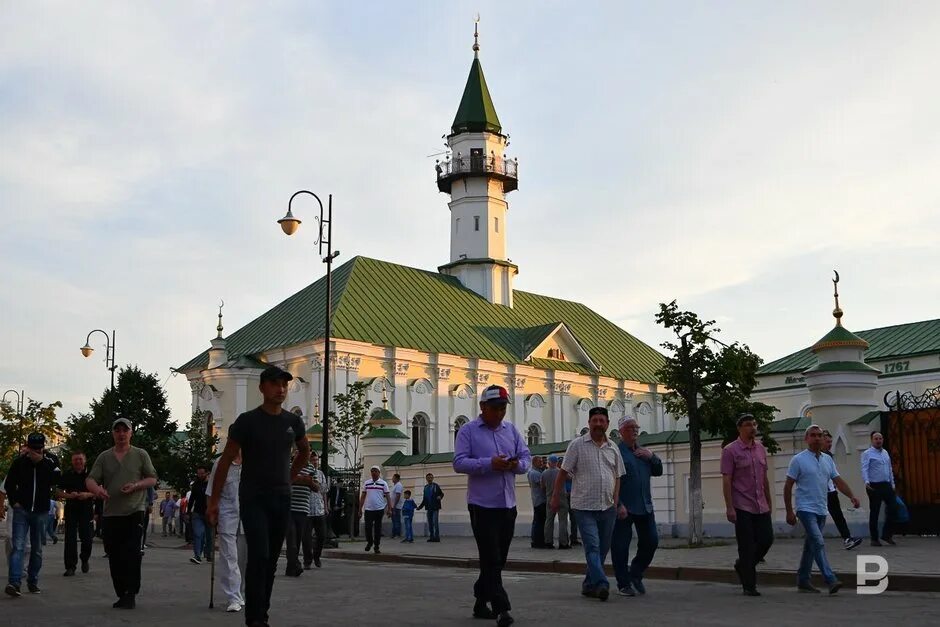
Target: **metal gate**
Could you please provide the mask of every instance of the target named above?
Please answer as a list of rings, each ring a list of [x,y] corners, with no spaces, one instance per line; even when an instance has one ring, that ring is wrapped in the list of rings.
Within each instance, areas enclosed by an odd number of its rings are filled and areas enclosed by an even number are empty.
[[[885,403],[890,411],[882,413],[882,427],[886,447],[891,457],[897,492],[907,504],[911,519],[906,528],[907,533],[922,534],[940,534],[940,386],[916,396],[909,392],[902,393],[898,391],[885,395]]]

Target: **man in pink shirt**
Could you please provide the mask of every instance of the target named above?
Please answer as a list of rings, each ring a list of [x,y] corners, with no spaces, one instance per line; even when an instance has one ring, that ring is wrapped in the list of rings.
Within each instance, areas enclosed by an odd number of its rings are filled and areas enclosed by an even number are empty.
[[[763,445],[756,440],[757,424],[753,415],[746,413],[739,416],[737,423],[739,438],[724,447],[721,459],[721,469],[727,519],[734,524],[739,557],[734,566],[741,582],[745,596],[761,596],[756,587],[756,564],[763,559],[773,543],[774,537],[771,517],[772,493],[767,475],[767,453]]]

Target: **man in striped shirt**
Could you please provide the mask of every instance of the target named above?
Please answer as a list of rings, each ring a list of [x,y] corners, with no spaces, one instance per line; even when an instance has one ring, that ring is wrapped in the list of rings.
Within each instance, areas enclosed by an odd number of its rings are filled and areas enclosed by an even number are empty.
[[[375,465],[370,468],[371,479],[365,482],[361,493],[359,506],[360,516],[364,511],[365,519],[366,551],[372,550],[373,546],[376,554],[380,553],[381,526],[384,515],[391,512],[391,507],[389,497],[389,489],[387,483],[380,478],[381,468]]]
[[[300,471],[291,486],[290,515],[287,528],[287,564],[285,575],[295,577],[301,575],[303,571],[299,556],[302,543],[305,553],[313,553],[310,544],[309,535],[305,533],[308,524],[307,519],[310,513],[310,494],[314,481],[313,477],[318,470],[309,461]]]

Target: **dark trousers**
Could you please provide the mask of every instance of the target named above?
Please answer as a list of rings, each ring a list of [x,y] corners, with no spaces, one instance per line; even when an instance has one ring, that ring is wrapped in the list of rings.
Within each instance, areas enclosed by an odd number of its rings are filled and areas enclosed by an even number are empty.
[[[630,514],[624,519],[619,519],[615,522],[611,548],[611,560],[614,567],[619,588],[627,587],[634,579],[642,579],[644,572],[651,562],[658,547],[658,534],[654,514],[650,513],[645,515],[636,515]],[[629,561],[629,548],[632,541],[634,525],[636,529],[638,542],[635,556],[631,564]]]
[[[531,537],[531,543],[533,547],[542,547],[545,543],[545,539],[546,503],[540,505],[534,506],[533,519],[530,535]]]
[[[882,503],[884,503],[886,510],[885,520],[880,538],[891,538],[893,534],[893,523],[896,518],[896,511],[897,507],[895,490],[889,482],[876,482],[871,484],[867,492],[870,504],[870,516],[869,520],[870,536],[872,540],[878,540],[878,521]]]
[[[108,556],[111,577],[115,593],[119,597],[140,592],[142,555],[141,557],[144,520],[145,516],[144,511],[125,516],[104,516],[102,531],[105,550]]]
[[[570,543],[574,543],[578,541],[578,527],[577,522],[575,516],[574,510],[569,508],[569,519],[570,539]],[[570,499],[570,493],[569,496]]]
[[[86,514],[66,512],[64,524],[64,560],[66,569],[73,569],[77,567],[79,557],[78,542],[81,541],[81,547],[80,558],[82,562],[87,562],[91,554],[94,531],[91,513]]]
[[[267,621],[277,562],[279,558],[290,516],[290,498],[288,494],[264,493],[240,500],[240,516],[247,549],[247,561],[245,571],[245,624]]]
[[[302,569],[300,558],[300,551],[302,545],[305,555],[312,552],[311,541],[307,532],[307,525],[308,515],[304,512],[291,511],[286,530],[287,554],[287,573],[294,572]]]
[[[770,513],[755,514],[736,508],[737,521],[735,525],[735,532],[738,548],[737,570],[744,590],[751,590],[756,588],[756,564],[765,556],[774,542],[773,528]]]
[[[308,566],[314,561],[320,559],[327,534],[326,516],[308,516],[305,531],[305,536],[306,540],[303,545],[304,549],[304,563]]]
[[[843,539],[849,539],[851,535],[845,518],[841,508],[841,505],[837,491],[830,491],[827,496],[827,504],[829,513],[840,534]]]
[[[478,602],[490,602],[494,612],[500,613],[511,609],[510,601],[502,582],[501,573],[505,565],[513,535],[517,512],[516,508],[486,508],[470,504],[469,509],[471,526],[477,546],[480,566],[480,574],[474,585],[474,595]]]
[[[365,520],[365,535],[367,544],[373,545],[378,548],[380,544],[381,534],[381,527],[384,514],[384,510],[365,510],[364,514]]]
[[[398,508],[393,508],[391,517],[392,523],[392,538],[400,536],[402,532],[402,527],[401,518],[402,510]]]

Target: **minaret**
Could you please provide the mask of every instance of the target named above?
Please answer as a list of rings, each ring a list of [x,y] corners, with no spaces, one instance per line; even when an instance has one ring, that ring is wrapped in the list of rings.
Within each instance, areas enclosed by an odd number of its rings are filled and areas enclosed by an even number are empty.
[[[508,203],[504,200],[507,193],[517,189],[518,160],[507,158],[505,152],[509,137],[504,135],[486,84],[479,58],[478,30],[475,23],[473,51],[474,55],[464,92],[447,140],[450,153],[445,161],[436,163],[438,190],[450,194],[451,230],[450,262],[438,268],[440,272],[458,278],[464,286],[479,294],[491,303],[512,307],[513,301],[512,280],[519,270],[508,257],[506,248]]]
[[[212,339],[210,343],[209,356],[209,362],[208,366],[210,369],[218,367],[228,362],[228,356],[226,346],[226,341],[222,334],[223,333],[222,316],[222,309],[224,306],[224,301],[220,304],[218,316],[217,333],[216,338]]]

